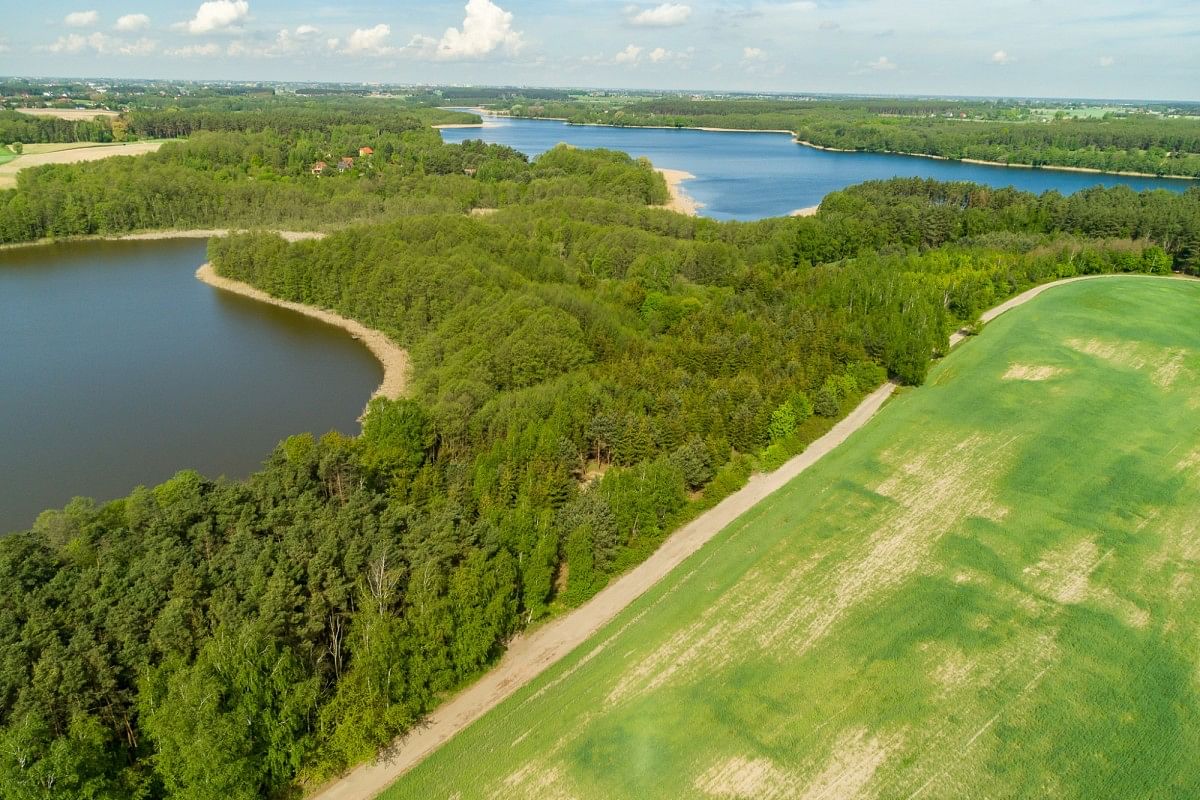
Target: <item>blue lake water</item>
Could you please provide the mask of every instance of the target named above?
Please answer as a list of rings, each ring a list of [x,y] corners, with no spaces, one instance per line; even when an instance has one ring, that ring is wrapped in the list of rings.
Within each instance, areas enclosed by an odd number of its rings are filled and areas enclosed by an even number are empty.
[[[363,345],[342,330],[297,313],[218,290],[199,282],[193,274],[206,259],[205,240],[165,240],[159,241],[74,242],[0,250],[0,535],[29,527],[42,509],[61,507],[76,494],[103,500],[125,495],[138,484],[155,485],[184,468],[195,468],[210,476],[244,477],[256,469],[281,439],[298,432],[337,429],[352,435],[360,429],[356,419],[381,377],[381,367]]]
[[[796,209],[817,205],[826,194],[864,181],[897,177],[921,177],[949,181],[966,181],[1039,193],[1052,189],[1067,194],[1092,186],[1124,184],[1138,190],[1160,188],[1181,192],[1198,182],[1178,179],[1143,178],[1062,171],[989,166],[889,154],[828,152],[796,144],[790,135],[781,133],[716,132],[682,129],[622,128],[572,125],[552,120],[531,120],[486,116],[483,128],[444,129],[441,134],[447,143],[475,139],[508,145],[533,157],[563,142],[582,148],[607,148],[649,158],[658,167],[684,170],[697,177],[682,184],[687,193],[703,204],[702,214],[717,219],[756,219],[787,214]]]

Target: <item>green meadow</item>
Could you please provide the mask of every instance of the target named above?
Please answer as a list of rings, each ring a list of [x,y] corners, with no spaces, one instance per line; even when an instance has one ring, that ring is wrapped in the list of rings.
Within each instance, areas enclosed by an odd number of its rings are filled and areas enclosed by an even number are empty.
[[[446,798],[639,798],[1200,798],[1200,283],[1120,276],[1060,286],[996,320],[937,365],[924,388],[904,391],[842,447],[741,518],[583,646],[427,759],[383,795],[387,800]]]

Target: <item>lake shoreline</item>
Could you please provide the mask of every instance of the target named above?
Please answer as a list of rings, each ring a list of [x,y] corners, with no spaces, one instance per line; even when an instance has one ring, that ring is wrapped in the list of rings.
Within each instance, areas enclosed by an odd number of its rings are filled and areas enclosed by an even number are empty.
[[[691,196],[683,189],[681,184],[685,181],[695,179],[695,175],[682,170],[655,167],[656,171],[660,173],[665,179],[670,196],[670,202],[665,205],[656,207],[665,209],[690,216],[698,216],[703,204]]]
[[[209,286],[260,302],[279,307],[313,318],[346,331],[365,346],[382,366],[384,373],[382,381],[371,396],[370,401],[380,397],[391,400],[399,399],[407,390],[411,372],[411,360],[408,353],[383,332],[327,309],[277,298],[249,284],[219,275],[211,262],[206,262],[196,272],[196,278]]]
[[[408,387],[411,369],[411,361],[408,353],[384,333],[326,309],[276,298],[248,284],[220,276],[210,262],[206,262],[196,272],[197,279],[211,286],[258,301],[290,310],[343,329],[363,344],[383,368],[384,374],[382,381],[370,398],[382,397],[393,400],[403,396]],[[182,229],[146,231],[115,235],[97,235],[57,238],[47,238],[29,242],[0,245],[0,250],[41,246],[53,244],[104,241],[151,241],[175,239],[205,239],[227,236],[241,231],[237,229]],[[315,231],[288,231],[272,230],[289,243],[323,239],[327,233]]]
[[[1154,179],[1170,179],[1190,181],[1200,181],[1200,176],[1165,174],[1161,175],[1143,172],[1102,170],[1095,168],[1060,165],[1038,165],[1000,162],[966,158],[956,159],[940,155],[888,150],[865,150],[831,147],[800,139],[797,132],[784,129],[740,129],[704,126],[674,126],[618,125],[611,123],[576,123],[563,118],[541,117],[516,117],[488,112],[494,116],[506,116],[512,119],[559,121],[575,127],[604,127],[621,129],[686,130],[720,133],[752,133],[787,134],[793,137],[796,144],[822,151],[842,153],[882,154],[925,158],[941,161],[952,161],[983,166],[1004,167],[1035,170],[1040,169],[1091,174]]]
[[[4,250],[65,243],[108,241],[143,241],[172,239],[217,238],[240,232],[249,232],[256,229],[222,228],[224,229],[176,229],[140,231],[120,234],[93,234],[77,236],[50,237],[24,242],[16,242],[0,244],[0,250]],[[328,234],[318,231],[289,231],[271,230],[289,242],[319,239],[323,238]]]

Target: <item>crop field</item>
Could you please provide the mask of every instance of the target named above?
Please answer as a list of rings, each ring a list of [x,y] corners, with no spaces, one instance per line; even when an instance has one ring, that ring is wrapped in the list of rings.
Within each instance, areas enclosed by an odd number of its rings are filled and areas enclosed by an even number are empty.
[[[839,449],[742,517],[584,645],[412,770],[382,796],[390,800],[670,798],[1200,798],[1200,283],[1121,276],[1061,286],[1001,317],[937,365],[925,387],[904,392]]]

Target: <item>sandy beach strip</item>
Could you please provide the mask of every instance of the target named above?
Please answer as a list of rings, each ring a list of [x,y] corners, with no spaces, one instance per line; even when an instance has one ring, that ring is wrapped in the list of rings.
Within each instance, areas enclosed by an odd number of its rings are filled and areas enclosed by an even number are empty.
[[[196,271],[196,277],[210,286],[261,302],[284,308],[341,328],[363,343],[381,364],[384,370],[383,380],[370,399],[381,397],[392,400],[402,397],[408,385],[411,367],[409,354],[381,331],[369,328],[357,321],[328,310],[277,298],[248,284],[218,275],[212,263],[205,263]]]
[[[697,216],[699,210],[703,205],[690,196],[681,186],[683,181],[694,179],[694,175],[685,171],[666,168],[655,168],[665,178],[671,198],[670,203],[658,207],[691,216]]]
[[[790,212],[788,216],[797,217],[806,217],[815,216],[819,210],[820,206],[818,205],[796,209]]]
[[[481,122],[479,123],[449,123],[432,125],[431,127],[438,130],[447,129],[483,128],[485,124]]]

